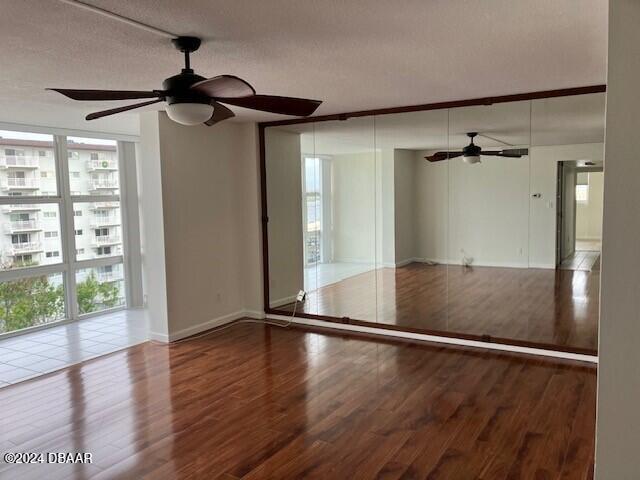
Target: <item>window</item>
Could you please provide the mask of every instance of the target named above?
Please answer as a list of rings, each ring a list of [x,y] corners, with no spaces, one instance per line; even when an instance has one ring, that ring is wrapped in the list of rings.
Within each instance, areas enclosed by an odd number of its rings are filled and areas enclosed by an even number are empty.
[[[88,181],[74,182],[74,188],[80,187],[79,195],[119,196],[119,176],[117,143],[115,141],[91,139],[76,137],[68,137],[67,142],[68,151],[74,151],[76,155],[69,158],[69,174],[71,178],[86,178]],[[76,173],[80,173],[80,177],[76,177]]]
[[[589,186],[588,184],[586,185],[576,185],[576,201],[579,203],[584,204],[588,203],[589,195]]]
[[[125,301],[122,263],[108,266],[81,270],[77,271],[76,276],[78,309],[81,314],[89,313],[99,311],[124,305]]]
[[[27,266],[31,266],[35,265],[34,261],[33,260],[33,256],[30,254],[26,254],[24,255],[16,255],[15,260],[15,262],[19,265],[23,267]]]
[[[106,255],[111,255],[112,247],[110,246],[106,247],[98,247],[97,250],[97,254],[101,256]]]
[[[66,315],[65,304],[65,285],[62,273],[57,273],[50,275],[37,275],[3,281],[2,285],[9,288],[1,288],[0,299],[4,305],[0,312],[0,333],[10,332],[53,322],[64,319]]]
[[[303,164],[302,167],[303,177],[302,181],[303,189],[303,228],[305,265],[313,265],[321,261],[322,213],[322,175],[323,159],[316,157],[308,157],[304,156],[302,160]]]
[[[122,254],[122,224],[120,212],[120,202],[95,202],[86,204],[75,203],[74,208],[76,210],[83,206],[87,219],[83,219],[75,218],[76,244],[79,247],[85,247],[85,252],[83,258],[94,258],[110,256],[116,257]],[[88,228],[85,226],[89,224]]]
[[[56,180],[53,135],[37,134],[0,130],[0,136],[2,144],[0,151],[0,167],[2,171],[0,175],[0,197],[17,196],[43,196],[42,185],[46,182],[46,190],[53,190],[55,196],[57,192],[57,184]],[[46,177],[41,176],[44,171],[52,173]]]
[[[65,319],[75,320],[83,315],[125,305],[127,281],[125,276],[122,239],[124,226],[120,214],[120,177],[117,142],[110,140],[7,131],[0,130],[0,224],[0,311],[0,335]],[[74,228],[63,231],[59,212],[73,212]],[[126,155],[132,155],[134,148],[126,148]],[[68,251],[75,251],[75,255],[67,258]],[[15,203],[18,196],[21,203]]]

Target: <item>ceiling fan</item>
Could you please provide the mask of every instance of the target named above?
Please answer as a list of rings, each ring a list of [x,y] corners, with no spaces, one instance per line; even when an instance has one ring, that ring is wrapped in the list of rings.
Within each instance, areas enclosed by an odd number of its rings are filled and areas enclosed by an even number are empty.
[[[185,55],[185,66],[180,73],[164,80],[162,84],[162,90],[143,91],[67,89],[49,88],[74,100],[92,101],[154,98],[152,100],[93,113],[86,116],[86,120],[92,120],[165,101],[167,114],[173,121],[186,125],[206,124],[210,126],[234,116],[233,112],[222,103],[260,111],[297,116],[309,116],[317,109],[322,101],[288,97],[265,95],[258,95],[249,83],[233,75],[222,75],[207,79],[194,73],[190,66],[189,55],[200,47],[201,41],[198,37],[183,36],[172,39],[172,44]]]
[[[463,148],[462,151],[441,151],[429,156],[423,157],[430,162],[436,162],[458,157],[462,155],[464,162],[471,164],[481,163],[480,156],[493,156],[513,158],[520,158],[523,156],[528,155],[528,149],[520,149],[484,150],[479,146],[474,144],[474,138],[479,134],[476,132],[470,132],[466,134],[470,139],[470,144]]]

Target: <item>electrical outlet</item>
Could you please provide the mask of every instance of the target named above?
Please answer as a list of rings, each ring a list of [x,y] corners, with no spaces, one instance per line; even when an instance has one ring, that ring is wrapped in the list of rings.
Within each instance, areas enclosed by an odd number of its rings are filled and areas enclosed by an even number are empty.
[[[304,290],[300,290],[297,295],[296,297],[296,301],[298,302],[302,302],[304,301],[306,297],[306,293]]]

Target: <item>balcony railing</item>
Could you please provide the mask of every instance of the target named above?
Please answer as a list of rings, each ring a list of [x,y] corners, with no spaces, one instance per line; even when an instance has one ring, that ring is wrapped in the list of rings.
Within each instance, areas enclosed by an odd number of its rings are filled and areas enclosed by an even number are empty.
[[[116,208],[120,207],[118,202],[95,202],[90,205],[90,209],[92,210],[107,209]]]
[[[11,243],[11,249],[12,255],[17,255],[21,254],[37,252],[42,250],[41,242],[24,242],[22,243]]]
[[[37,204],[11,204],[7,205],[4,205],[2,208],[4,212],[24,211],[41,210],[41,206]]]
[[[39,189],[40,184],[39,179],[35,178],[14,178],[10,177],[2,180],[2,189]]]
[[[97,246],[110,245],[117,244],[121,242],[120,235],[101,235],[99,236],[94,236],[93,243]]]
[[[12,233],[22,231],[30,231],[39,230],[39,222],[36,220],[21,220],[19,221],[12,221],[5,224],[4,228],[6,233]]]
[[[4,156],[0,156],[0,168],[6,169],[7,168],[39,168],[39,157],[14,155],[6,155]]]
[[[95,171],[118,170],[118,165],[117,161],[113,160],[88,160],[87,166],[89,171]]]
[[[118,189],[118,181],[114,179],[101,179],[99,180],[90,180],[89,185],[91,190],[110,189]]]
[[[97,280],[102,283],[105,282],[112,282],[121,280],[123,277],[121,272],[117,271],[114,271],[110,272],[97,272]]]
[[[110,216],[98,217],[93,218],[90,222],[90,226],[93,228],[97,227],[114,225],[118,225],[122,222],[119,217],[115,215],[108,215]]]

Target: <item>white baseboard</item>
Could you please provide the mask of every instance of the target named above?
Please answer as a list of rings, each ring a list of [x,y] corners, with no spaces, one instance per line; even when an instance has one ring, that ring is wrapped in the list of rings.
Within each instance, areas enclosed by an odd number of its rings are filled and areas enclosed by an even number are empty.
[[[254,319],[264,319],[265,315],[264,311],[246,310],[244,310],[244,314],[243,317],[246,317]]]
[[[295,302],[295,301],[297,297],[297,292],[296,294],[286,297],[279,299],[274,300],[269,302],[270,309],[271,308],[275,308],[290,304],[291,303]]]
[[[470,267],[483,267],[506,268],[519,268],[523,269],[530,268],[555,268],[555,265],[545,266],[535,266],[527,264],[508,262],[481,262],[474,260]],[[426,258],[414,258],[410,261],[418,263],[435,263],[443,265],[461,266],[462,264],[461,260],[457,259],[452,259],[448,260],[444,259]]]
[[[533,264],[529,264],[529,268],[546,269],[555,269],[556,267],[556,265],[552,263],[542,263],[538,264],[534,263]]]
[[[383,262],[378,264],[375,266],[379,269],[380,268],[396,268],[397,266],[397,264],[396,263],[388,262]]]
[[[240,310],[187,328],[171,333],[168,335],[154,332],[150,332],[150,339],[158,342],[167,343],[176,341],[202,332],[231,322],[238,319],[247,317],[257,319],[265,319],[265,313],[251,310]]]
[[[396,330],[391,330],[348,324],[336,323],[296,317],[292,318],[287,316],[267,314],[266,318],[271,319],[291,321],[298,324],[342,330],[391,337],[469,347],[548,357],[581,361],[593,363],[598,363],[598,356],[588,355],[535,348],[487,342],[461,339],[457,338],[415,333]]]
[[[150,340],[162,343],[169,343],[169,336],[166,334],[155,332],[150,331],[149,334],[149,340]]]
[[[395,263],[395,267],[398,268],[403,267],[410,264],[415,262],[419,260],[415,258],[409,258],[397,262]]]

